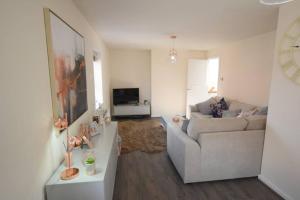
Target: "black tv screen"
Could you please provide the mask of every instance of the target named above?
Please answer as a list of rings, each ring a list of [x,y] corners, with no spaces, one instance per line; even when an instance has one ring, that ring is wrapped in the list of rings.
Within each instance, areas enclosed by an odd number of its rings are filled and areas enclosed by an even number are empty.
[[[113,89],[113,103],[114,105],[123,104],[135,104],[139,103],[139,88],[122,88],[118,89]]]

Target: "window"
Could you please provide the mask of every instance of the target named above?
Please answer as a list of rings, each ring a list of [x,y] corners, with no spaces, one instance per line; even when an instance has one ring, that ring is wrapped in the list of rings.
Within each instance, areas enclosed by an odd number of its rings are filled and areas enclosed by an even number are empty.
[[[207,75],[207,79],[208,93],[217,93],[218,88],[219,70],[219,58],[211,58],[209,59],[208,60]]]
[[[93,57],[95,57],[93,62],[94,74],[94,79],[95,97],[95,109],[98,109],[103,103],[103,94],[102,77],[102,64],[100,59],[96,59],[96,56]]]

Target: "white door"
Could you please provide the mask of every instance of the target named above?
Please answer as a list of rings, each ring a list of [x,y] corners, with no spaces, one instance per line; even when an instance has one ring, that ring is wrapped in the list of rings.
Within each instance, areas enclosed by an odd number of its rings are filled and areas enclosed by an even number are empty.
[[[209,97],[207,83],[207,60],[203,60],[194,59],[190,60],[189,60],[188,64],[187,81],[187,89],[186,110],[186,117],[189,118],[190,114],[188,109],[190,105],[194,105],[200,102],[207,100]]]

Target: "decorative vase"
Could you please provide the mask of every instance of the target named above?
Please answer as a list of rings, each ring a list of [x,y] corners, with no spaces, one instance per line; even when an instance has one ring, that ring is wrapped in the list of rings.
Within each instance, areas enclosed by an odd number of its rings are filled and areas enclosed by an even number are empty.
[[[83,154],[83,163],[86,169],[86,174],[88,175],[92,175],[96,174],[96,159],[95,154],[93,149],[86,149]]]
[[[95,163],[89,164],[85,163],[86,170],[86,174],[91,176],[92,175],[96,174],[96,167]]]

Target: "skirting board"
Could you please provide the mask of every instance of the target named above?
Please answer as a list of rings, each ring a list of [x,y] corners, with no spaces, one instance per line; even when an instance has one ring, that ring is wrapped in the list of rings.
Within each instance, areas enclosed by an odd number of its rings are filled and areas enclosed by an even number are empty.
[[[268,179],[263,176],[264,175],[260,175],[259,174],[258,179],[261,181],[275,192],[279,195],[286,200],[296,200],[294,199],[288,195],[286,194],[275,185]]]

